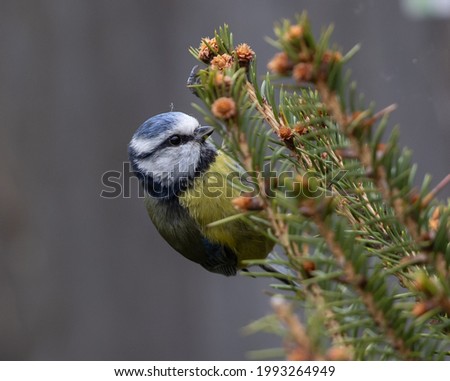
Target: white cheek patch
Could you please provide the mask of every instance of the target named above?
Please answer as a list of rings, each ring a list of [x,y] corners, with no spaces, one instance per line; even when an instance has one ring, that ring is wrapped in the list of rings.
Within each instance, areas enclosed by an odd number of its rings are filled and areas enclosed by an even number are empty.
[[[175,147],[167,147],[157,152],[150,158],[140,161],[138,164],[139,169],[165,185],[169,185],[174,182],[175,178],[184,177],[192,176],[196,168],[196,166],[200,158],[200,145],[196,142],[189,142],[181,146]]]

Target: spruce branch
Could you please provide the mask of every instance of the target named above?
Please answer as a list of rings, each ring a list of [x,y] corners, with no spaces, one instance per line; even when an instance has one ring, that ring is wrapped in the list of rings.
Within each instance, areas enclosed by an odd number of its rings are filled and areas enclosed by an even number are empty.
[[[332,56],[332,65],[321,67],[305,76],[299,76],[294,69],[301,64],[303,68],[306,62],[301,62],[293,66],[292,73],[293,78],[298,81],[309,81],[318,91],[327,109],[339,128],[348,139],[353,157],[359,160],[369,178],[373,180],[384,200],[394,208],[393,218],[397,218],[414,240],[416,245],[411,244],[411,250],[417,252],[423,245],[424,237],[428,237],[427,231],[423,232],[424,227],[420,225],[421,216],[427,213],[426,207],[436,195],[450,180],[448,176],[433,190],[425,196],[415,202],[417,210],[413,211],[408,206],[411,201],[411,172],[405,166],[407,155],[396,155],[396,142],[391,140],[389,149],[379,143],[379,139],[384,128],[384,124],[378,128],[376,139],[371,140],[372,130],[374,123],[381,118],[385,120],[388,114],[395,109],[394,104],[371,116],[371,110],[358,111],[348,114],[346,107],[341,61],[345,61],[352,54],[355,49],[348,54],[342,59],[338,51],[328,50],[327,46],[330,33],[327,31],[318,43],[321,48],[308,47],[303,44],[298,45],[297,57],[308,57],[305,61],[318,62],[329,64]],[[276,32],[280,39],[279,45],[292,55],[295,45],[286,40],[286,34],[289,40],[289,31],[299,27],[284,23],[284,33]],[[382,217],[371,207],[367,210],[377,219]],[[388,173],[393,173],[393,166],[398,175],[393,180],[389,179]],[[385,161],[377,159],[379,155],[392,158]],[[298,23],[308,25],[301,18]],[[402,165],[406,170],[400,171],[398,167]],[[384,226],[380,225],[380,229],[385,232]],[[410,180],[406,184],[403,179]],[[367,198],[362,191],[363,198]],[[296,58],[301,61],[306,59]],[[443,255],[437,255],[437,259]],[[289,74],[288,72],[278,74]]]
[[[318,40],[313,37],[307,16],[302,13],[293,24],[286,19],[275,27],[275,38],[268,41],[280,50],[268,64],[270,72],[260,86],[256,74],[255,53],[248,44],[233,45],[233,37],[226,24],[211,38],[203,38],[198,49],[191,48],[191,53],[207,67],[189,76],[189,86],[205,106],[194,105],[221,134],[225,144],[222,148],[239,162],[257,188],[233,200],[238,214],[212,224],[225,224],[232,219],[241,219],[259,229],[284,252],[262,260],[248,261],[248,265],[261,265],[268,271],[248,273],[253,276],[273,277],[284,283],[271,286],[296,303],[289,307],[283,299],[275,305],[276,314],[283,323],[291,338],[286,348],[288,358],[311,359],[442,359],[450,353],[450,339],[448,335],[450,304],[450,281],[449,206],[439,203],[434,197],[450,180],[449,175],[430,192],[426,181],[419,192],[413,188],[414,170],[409,151],[398,149],[396,130],[384,144],[382,137],[395,104],[376,112],[356,102],[356,88],[343,73],[344,64],[355,54],[359,45],[344,55],[329,46],[332,28],[328,28]],[[291,306],[300,306],[310,318],[304,326],[294,314]]]
[[[399,353],[402,359],[407,360],[411,360],[415,358],[412,354],[412,350],[407,345],[405,340],[397,329],[392,325],[393,322],[385,316],[383,309],[378,307],[373,294],[366,287],[367,280],[362,274],[357,272],[351,261],[347,260],[345,251],[336,238],[334,232],[325,222],[318,213],[314,213],[313,218],[316,224],[319,228],[319,232],[324,238],[330,250],[344,269],[346,278],[345,281],[350,284],[356,289],[368,311],[376,323],[385,334],[391,343]]]

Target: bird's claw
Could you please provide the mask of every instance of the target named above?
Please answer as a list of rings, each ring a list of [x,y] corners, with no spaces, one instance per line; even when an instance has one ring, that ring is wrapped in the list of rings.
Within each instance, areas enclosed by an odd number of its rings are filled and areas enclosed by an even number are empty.
[[[199,96],[196,89],[196,86],[200,84],[200,81],[198,73],[198,65],[196,65],[192,68],[187,80],[187,86],[194,95],[198,97]]]

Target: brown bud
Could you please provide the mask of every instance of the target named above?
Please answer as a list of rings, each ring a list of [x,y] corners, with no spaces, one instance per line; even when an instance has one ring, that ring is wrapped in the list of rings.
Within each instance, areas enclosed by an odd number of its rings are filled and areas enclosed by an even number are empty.
[[[211,61],[210,64],[212,69],[223,70],[232,67],[233,62],[233,58],[229,54],[223,53],[225,54],[215,56]]]
[[[216,100],[211,106],[211,110],[214,116],[221,119],[229,119],[235,116],[236,114],[236,106],[235,101],[231,98],[225,97],[221,97]]]
[[[303,269],[309,274],[310,273],[316,269],[316,266],[314,262],[310,260],[304,260],[302,264]]]
[[[310,63],[306,63],[300,62],[294,66],[292,74],[294,79],[298,82],[307,82],[312,80],[313,76],[313,65]]]
[[[288,40],[293,41],[291,40],[296,40],[300,39],[303,35],[304,30],[302,26],[298,25],[291,25],[285,35],[285,39]]]
[[[294,139],[294,135],[289,127],[283,126],[282,125],[278,131],[278,135],[285,145],[286,143],[286,147],[293,151],[294,149],[295,151]]]
[[[256,197],[241,196],[232,200],[232,202],[233,206],[237,209],[251,211],[259,210],[263,210],[264,208],[264,204],[263,206],[262,200]]]
[[[350,361],[351,357],[347,348],[343,347],[333,347],[328,350],[326,357],[328,361]]]
[[[411,312],[413,316],[417,317],[421,316],[432,309],[434,307],[432,302],[430,301],[422,301],[415,304]]]
[[[242,43],[236,47],[235,52],[237,56],[240,66],[247,66],[252,59],[254,58],[255,54],[255,52],[251,49],[249,45],[245,43]]]
[[[274,56],[268,64],[267,67],[272,73],[277,74],[283,75],[287,73],[292,67],[292,64],[288,56],[285,52],[279,52]]]
[[[219,49],[215,38],[209,39],[211,38],[206,37],[204,38],[203,38],[199,48],[198,58],[202,61],[206,63],[209,63],[213,57],[217,54],[218,50]]]
[[[282,140],[290,140],[292,137],[293,136],[292,131],[289,127],[283,126],[281,127],[280,127],[278,132],[279,136]]]
[[[342,54],[338,51],[334,51],[328,50],[323,54],[322,61],[323,63],[327,64],[334,61],[334,62],[338,62],[342,60]]]

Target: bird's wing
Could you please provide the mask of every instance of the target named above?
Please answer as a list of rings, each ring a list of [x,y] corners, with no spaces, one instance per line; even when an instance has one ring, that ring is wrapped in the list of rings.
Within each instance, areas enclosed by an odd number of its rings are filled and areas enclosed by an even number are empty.
[[[146,205],[148,213],[155,226],[163,238],[177,251],[188,259],[200,264],[209,271],[222,274],[228,276],[237,274],[237,258],[234,252],[226,246],[212,242],[205,237],[197,223],[184,207],[175,200],[162,203],[148,196],[146,199]],[[161,218],[164,214],[165,218]],[[170,220],[170,224],[166,222]]]

